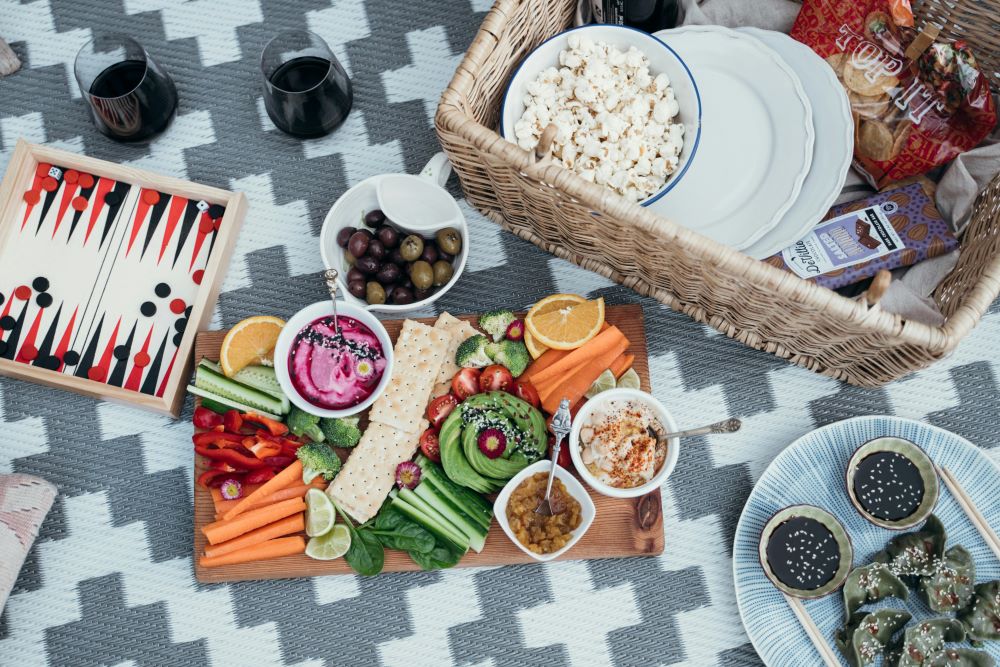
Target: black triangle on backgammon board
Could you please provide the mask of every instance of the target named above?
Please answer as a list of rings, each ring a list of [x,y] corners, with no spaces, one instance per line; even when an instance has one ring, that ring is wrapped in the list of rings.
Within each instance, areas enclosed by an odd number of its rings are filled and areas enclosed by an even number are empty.
[[[151,211],[141,254],[140,260],[144,258],[145,253],[160,223],[170,201],[171,197],[161,191],[159,200],[153,206]]]
[[[38,349],[38,353],[35,359],[32,363],[36,366],[43,367],[47,367],[47,361],[50,356],[61,316],[62,303],[60,304],[52,321],[48,329],[45,334],[42,342]]]
[[[55,190],[51,191],[42,190],[45,192],[44,201],[42,206],[41,213],[36,231],[36,236],[40,231],[48,211],[55,199],[58,192],[58,187]]]
[[[67,240],[71,239],[74,232],[79,222],[87,209],[82,210],[84,211],[75,211]],[[91,187],[87,188],[81,188],[79,195],[89,202],[92,194],[97,186],[98,179],[95,178]]]
[[[182,223],[177,247],[172,265],[173,269],[181,254],[186,240],[190,233],[195,221],[200,215],[201,211],[197,208],[197,201],[189,200],[187,204]]]
[[[23,328],[26,315],[28,308],[29,302],[26,301],[19,316],[16,320],[14,328],[10,330],[7,341],[7,348],[2,356],[7,359],[14,359]]]
[[[156,354],[146,371],[146,376],[139,392],[151,395],[155,395],[158,385],[160,369],[162,365],[165,349],[170,334],[169,331],[164,336]]]
[[[88,377],[88,371],[92,368],[96,354],[104,319],[103,313],[87,346],[84,354],[77,365],[74,375],[81,377]]]
[[[121,182],[117,182],[112,192],[120,196],[120,200],[116,203],[109,205],[105,199],[105,203],[108,207],[108,214],[104,226],[99,247],[103,247],[106,238],[113,227],[118,213],[127,196],[130,189],[131,185]]]
[[[121,346],[127,350],[127,354],[122,358],[115,356],[116,363],[106,383],[112,386],[121,387],[124,381],[125,375],[131,356],[131,352],[137,325],[137,321],[133,326],[126,340]]]

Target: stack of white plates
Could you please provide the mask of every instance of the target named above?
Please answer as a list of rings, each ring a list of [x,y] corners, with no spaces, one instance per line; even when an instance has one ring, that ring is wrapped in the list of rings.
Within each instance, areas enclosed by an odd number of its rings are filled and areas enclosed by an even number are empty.
[[[687,26],[654,34],[677,52],[690,69],[699,89],[703,106],[701,146],[686,175],[668,195],[650,204],[649,209],[693,230],[760,260],[797,242],[823,218],[839,194],[850,166],[853,144],[853,125],[848,98],[831,68],[809,48],[782,33],[745,27],[737,31],[717,26]]]

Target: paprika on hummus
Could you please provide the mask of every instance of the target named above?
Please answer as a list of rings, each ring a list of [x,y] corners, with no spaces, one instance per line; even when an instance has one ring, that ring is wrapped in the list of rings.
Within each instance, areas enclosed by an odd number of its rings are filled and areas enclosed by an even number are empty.
[[[346,409],[364,402],[377,387],[386,367],[387,360],[379,340],[368,326],[349,316],[339,316],[340,333],[335,332],[333,316],[325,316],[315,320],[298,332],[290,348],[288,363],[292,384],[304,399],[319,408],[335,410]]]

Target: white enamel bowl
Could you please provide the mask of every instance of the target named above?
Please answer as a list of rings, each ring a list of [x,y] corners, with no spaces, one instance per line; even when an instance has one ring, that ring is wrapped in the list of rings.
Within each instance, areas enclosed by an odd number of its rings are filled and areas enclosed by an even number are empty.
[[[573,532],[570,540],[559,550],[546,554],[537,554],[526,548],[517,538],[510,527],[506,513],[507,505],[511,495],[524,479],[539,472],[550,472],[551,460],[546,459],[537,462],[525,468],[510,480],[502,489],[494,502],[494,514],[497,521],[509,539],[523,551],[534,559],[542,562],[554,560],[574,546],[590,527],[596,515],[596,508],[588,492],[570,471],[556,465],[555,477],[563,482],[568,493],[581,504],[581,523]]]
[[[701,141],[702,104],[697,84],[688,67],[678,54],[665,42],[647,33],[625,26],[596,24],[574,28],[554,36],[541,44],[525,58],[514,74],[506,91],[501,112],[500,135],[516,144],[514,127],[525,111],[524,97],[528,84],[535,80],[541,72],[549,67],[559,67],[559,53],[566,48],[569,34],[585,35],[595,42],[604,42],[626,52],[633,45],[649,59],[651,74],[666,73],[679,106],[678,118],[685,128],[684,143],[679,159],[678,168],[659,191],[640,203],[646,206],[660,199],[678,184],[691,166]]]
[[[580,477],[597,492],[607,496],[619,498],[630,498],[642,496],[660,487],[675,467],[679,454],[679,439],[673,438],[668,441],[668,448],[665,460],[661,467],[649,481],[641,486],[630,488],[619,488],[608,485],[600,481],[588,470],[581,457],[580,450],[580,431],[595,410],[613,399],[638,401],[650,410],[667,432],[674,432],[678,430],[675,421],[662,404],[649,393],[632,389],[612,389],[601,393],[586,402],[574,419],[568,443],[571,459]]]
[[[337,305],[338,315],[352,317],[369,327],[379,340],[386,358],[386,366],[379,384],[369,397],[359,404],[346,409],[334,410],[317,407],[303,397],[296,389],[291,380],[288,364],[288,356],[295,337],[302,329],[321,317],[333,315],[333,309],[330,301],[321,301],[306,307],[299,311],[288,320],[279,337],[274,350],[274,367],[278,381],[283,391],[294,405],[306,412],[320,417],[331,418],[344,417],[356,414],[369,407],[386,388],[393,369],[393,344],[386,330],[380,321],[368,311],[353,304],[339,301]]]

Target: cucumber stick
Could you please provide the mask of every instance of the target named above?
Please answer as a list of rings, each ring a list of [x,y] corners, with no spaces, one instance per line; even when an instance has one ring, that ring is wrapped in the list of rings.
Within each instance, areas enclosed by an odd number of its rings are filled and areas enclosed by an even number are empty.
[[[229,410],[236,410],[242,413],[253,412],[278,421],[282,421],[283,417],[256,408],[200,388],[194,385],[189,385],[187,389],[189,393],[202,399],[202,406],[218,413],[223,414]]]
[[[223,372],[220,365],[216,362],[214,362],[206,358],[202,358],[199,362],[198,367],[203,366],[220,374],[224,373]]]
[[[232,379],[238,382],[268,394],[282,402],[284,414],[290,411],[290,402],[282,390],[273,368],[262,366],[249,366],[238,371]]]
[[[436,491],[432,484],[425,481],[417,486],[414,491],[415,495],[427,503],[451,524],[469,539],[470,545],[476,552],[481,552],[485,543],[488,529],[481,526]]]
[[[244,404],[255,410],[261,410],[274,414],[285,414],[284,405],[282,401],[266,393],[235,381],[200,364],[196,371],[195,378],[195,386],[224,398]]]
[[[465,549],[469,548],[470,542],[466,536],[411,490],[402,488],[394,500],[394,505],[399,503],[399,509],[426,528],[440,537],[452,543]]]

